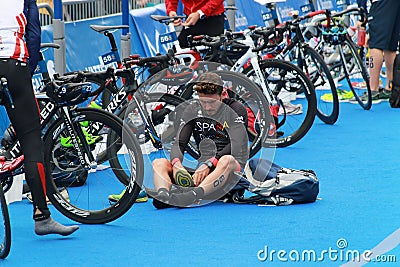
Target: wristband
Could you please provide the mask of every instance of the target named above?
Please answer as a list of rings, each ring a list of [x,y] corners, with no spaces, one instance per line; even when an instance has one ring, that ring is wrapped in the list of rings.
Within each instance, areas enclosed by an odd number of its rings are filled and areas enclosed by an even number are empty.
[[[174,158],[171,162],[172,166],[174,166],[179,160],[179,162],[182,161],[178,158]]]
[[[218,162],[218,159],[214,157],[207,160],[210,161],[213,165],[215,168]]]
[[[200,19],[204,19],[206,17],[203,11],[202,10],[198,10],[197,12],[200,16]]]

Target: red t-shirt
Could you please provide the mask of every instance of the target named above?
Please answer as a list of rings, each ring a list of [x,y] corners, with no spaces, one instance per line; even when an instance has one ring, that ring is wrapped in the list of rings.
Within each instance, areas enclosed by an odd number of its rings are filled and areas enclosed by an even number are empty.
[[[23,37],[25,33],[25,29],[27,22],[25,15],[23,14],[24,0],[2,0],[1,4],[0,13],[0,58],[11,58],[16,59],[21,61],[25,61],[28,57],[28,53],[25,42]]]
[[[184,6],[184,13],[185,15],[189,15],[199,10],[200,10],[204,13],[206,17],[215,16],[224,13],[224,0],[181,0]],[[178,1],[180,0],[165,0],[167,14],[168,16],[171,11],[176,11],[178,6]]]

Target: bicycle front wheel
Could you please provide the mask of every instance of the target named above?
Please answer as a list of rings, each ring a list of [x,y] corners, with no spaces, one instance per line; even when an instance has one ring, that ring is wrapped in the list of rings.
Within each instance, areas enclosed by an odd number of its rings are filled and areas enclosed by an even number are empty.
[[[82,163],[82,151],[76,146],[67,141],[71,138],[70,132],[61,117],[50,127],[44,139],[45,157],[45,162],[47,174],[47,195],[57,210],[69,218],[81,223],[93,224],[106,223],[114,220],[125,214],[134,203],[140,190],[143,179],[144,164],[140,148],[135,136],[123,126],[122,120],[114,115],[99,109],[77,109],[72,114],[72,119],[75,130],[81,128],[86,140],[79,140],[79,144],[84,147],[81,142],[86,142],[90,151],[84,151],[92,154],[95,160],[89,169],[85,165],[85,159]],[[111,204],[108,199],[108,195],[123,193],[119,201]],[[76,183],[76,177],[86,177],[84,183]],[[57,186],[57,180],[64,180],[63,187]]]
[[[11,229],[9,216],[8,209],[3,190],[2,186],[0,186],[0,203],[1,213],[0,218],[1,222],[0,229],[0,259],[3,259],[7,257],[10,251],[11,245]]]

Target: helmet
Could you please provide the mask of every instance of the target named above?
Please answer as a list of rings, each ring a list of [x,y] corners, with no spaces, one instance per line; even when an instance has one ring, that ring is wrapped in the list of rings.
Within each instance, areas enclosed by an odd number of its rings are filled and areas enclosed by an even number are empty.
[[[323,37],[325,42],[329,43],[333,45],[336,45],[341,43],[345,40],[347,35],[347,31],[344,27],[334,26],[335,27],[330,27],[326,29],[322,32]]]
[[[162,84],[170,86],[177,86],[185,84],[191,80],[194,74],[193,70],[188,67],[179,65],[175,66],[171,66],[162,70],[156,74],[158,75],[153,77],[156,79],[151,82],[158,81]]]
[[[83,102],[89,95],[92,89],[91,84],[87,82],[85,83],[66,83],[58,81],[52,81],[46,84],[46,94],[50,99],[59,104],[66,105],[74,105]]]

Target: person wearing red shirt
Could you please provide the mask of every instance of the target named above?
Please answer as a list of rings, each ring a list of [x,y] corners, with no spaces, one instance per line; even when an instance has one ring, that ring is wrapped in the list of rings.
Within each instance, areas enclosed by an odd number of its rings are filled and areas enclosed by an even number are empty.
[[[190,35],[196,35],[205,34],[211,36],[217,36],[223,34],[224,30],[224,23],[225,19],[224,12],[224,0],[181,0],[184,6],[183,12],[187,16],[185,22],[177,19],[174,23],[175,27],[181,25],[184,27],[181,32],[178,38],[181,48],[188,47],[187,38]],[[178,15],[176,14],[179,0],[165,0],[167,15],[171,17]]]

